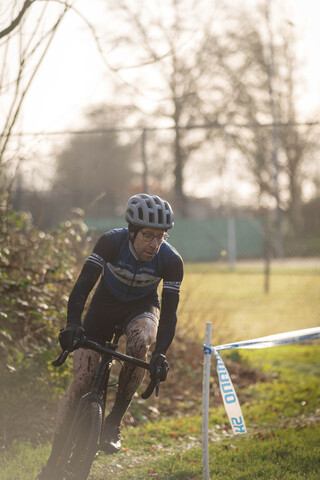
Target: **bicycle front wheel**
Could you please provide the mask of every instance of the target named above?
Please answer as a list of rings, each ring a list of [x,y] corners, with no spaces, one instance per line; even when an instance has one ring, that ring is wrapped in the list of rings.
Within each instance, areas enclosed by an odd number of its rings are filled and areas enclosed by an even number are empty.
[[[63,456],[59,468],[59,474],[55,476],[55,480],[87,480],[91,466],[97,451],[97,447],[102,424],[102,409],[100,404],[96,402],[86,402],[76,422],[73,422],[64,450]]]

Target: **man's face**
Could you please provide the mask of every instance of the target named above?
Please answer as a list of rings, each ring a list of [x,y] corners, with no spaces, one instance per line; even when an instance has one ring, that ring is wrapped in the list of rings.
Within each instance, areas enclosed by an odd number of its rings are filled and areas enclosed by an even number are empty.
[[[136,236],[133,244],[135,252],[138,256],[140,260],[144,262],[148,262],[152,260],[158,252],[162,241],[166,238],[166,234],[165,230],[147,227],[140,230]],[[131,233],[131,238],[133,238],[133,233]]]

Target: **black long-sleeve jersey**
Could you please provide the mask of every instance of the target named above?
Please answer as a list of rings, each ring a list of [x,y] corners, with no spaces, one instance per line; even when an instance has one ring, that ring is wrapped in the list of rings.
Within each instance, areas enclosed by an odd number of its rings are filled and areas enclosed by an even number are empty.
[[[159,305],[158,286],[163,281],[161,301],[161,311],[155,350],[159,353],[165,353],[171,343],[174,336],[177,320],[177,309],[179,301],[180,286],[183,278],[183,262],[181,257],[173,247],[166,242],[162,243],[155,257],[149,262],[143,262],[137,258],[130,244],[130,238],[128,229],[114,229],[101,236],[90,255],[87,259],[71,293],[68,304],[68,324],[81,324],[81,316],[88,296],[101,274],[101,282],[117,301],[129,307],[136,302],[145,298],[151,299],[155,306]]]

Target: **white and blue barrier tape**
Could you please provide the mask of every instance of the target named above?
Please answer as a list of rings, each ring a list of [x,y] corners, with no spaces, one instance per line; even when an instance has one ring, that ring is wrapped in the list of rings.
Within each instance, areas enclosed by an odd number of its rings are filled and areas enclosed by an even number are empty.
[[[228,372],[220,356],[217,351],[213,351],[214,354],[217,360],[217,370],[219,381],[219,385],[225,408],[227,414],[234,434],[243,434],[247,432],[244,419],[238,399],[230,377]]]
[[[248,349],[263,348],[277,346],[305,341],[309,341],[320,338],[320,327],[306,329],[272,335],[255,339],[217,346],[214,347],[206,345],[203,347],[205,355],[213,353],[217,360],[217,371],[219,380],[219,384],[225,408],[234,434],[242,434],[247,432],[240,405],[228,372],[218,352],[223,350],[244,348]]]
[[[230,349],[238,349],[242,348],[251,349],[264,348],[282,345],[292,343],[296,343],[304,341],[308,341],[320,338],[320,327],[306,329],[271,335],[250,340],[243,341],[235,343],[221,345],[213,347],[204,346],[205,351],[206,353],[209,348],[214,354],[214,350],[219,351]]]

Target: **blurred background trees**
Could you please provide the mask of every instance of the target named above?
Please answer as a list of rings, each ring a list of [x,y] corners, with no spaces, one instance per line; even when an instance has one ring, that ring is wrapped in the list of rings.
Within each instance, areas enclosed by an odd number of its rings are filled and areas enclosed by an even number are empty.
[[[111,130],[109,133],[105,132],[100,133],[77,135],[72,135],[69,142],[57,157],[55,174],[52,189],[58,197],[62,195],[69,205],[69,209],[79,207],[88,215],[92,209],[97,216],[113,216],[117,210],[119,199],[126,196],[135,175],[134,168],[137,146],[136,141],[122,142],[117,133]],[[99,128],[103,129],[105,125],[105,111],[109,109],[105,107],[88,113],[88,122],[92,128],[99,132]]]
[[[83,128],[78,132],[63,131],[54,135],[24,136],[19,123],[28,91],[49,49],[54,49],[54,38],[67,15],[80,15],[77,2],[23,2],[17,0],[11,3],[0,32],[3,63],[0,86],[1,97],[6,99],[3,110],[0,163],[2,187],[16,208],[31,211],[35,221],[42,228],[47,228],[68,217],[72,208],[81,207],[89,216],[122,215],[125,198],[135,191],[150,190],[168,197],[179,217],[192,217],[221,214],[236,215],[244,211],[261,215],[269,211],[274,234],[273,249],[277,256],[283,256],[283,236],[298,236],[306,230],[305,204],[319,198],[319,156],[317,150],[317,124],[301,121],[300,100],[303,89],[303,64],[297,53],[295,29],[285,12],[285,5],[269,0],[257,1],[253,9],[244,4],[236,8],[225,1],[167,0],[156,6],[148,0],[100,2],[103,13],[108,20],[107,27],[92,23],[82,14],[83,28],[90,30],[109,75],[109,99],[105,104],[91,105],[83,113]],[[33,168],[46,179],[45,187],[32,184],[27,174]],[[50,151],[37,149],[37,137],[50,144]],[[50,167],[40,167],[47,161]]]

